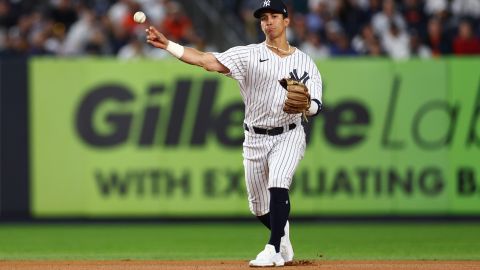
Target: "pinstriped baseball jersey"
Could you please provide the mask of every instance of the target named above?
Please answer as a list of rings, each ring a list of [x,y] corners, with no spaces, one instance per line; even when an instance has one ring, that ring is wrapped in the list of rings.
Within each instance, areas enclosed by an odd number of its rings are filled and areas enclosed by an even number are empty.
[[[307,86],[312,99],[317,99],[321,104],[322,96],[322,83],[320,74],[316,66],[309,56],[297,49],[292,54],[285,57],[280,57],[269,49],[264,43],[251,45],[234,47],[223,53],[213,53],[220,63],[227,67],[231,71],[227,75],[238,81],[245,106],[245,123],[247,128],[243,145],[243,151],[245,175],[250,211],[257,216],[264,215],[269,212],[270,193],[268,189],[273,187],[289,189],[297,166],[304,155],[306,144],[304,131],[301,127],[301,114],[288,114],[282,111],[287,93],[279,83],[280,79],[290,77],[302,82]],[[285,132],[275,136],[255,133],[255,128],[269,129],[281,126]],[[291,124],[295,124],[294,128],[290,130]]]
[[[278,82],[281,78],[292,77],[303,82],[308,87],[311,98],[322,102],[322,82],[320,74],[316,66],[309,56],[297,49],[293,54],[282,58],[270,50],[264,43],[251,45],[234,47],[223,53],[214,53],[215,57],[225,66],[231,70],[228,75],[238,81],[245,106],[245,123],[249,125],[261,127],[274,127],[283,126],[300,121],[300,114],[295,115],[284,113],[282,109],[286,98],[286,92]]]

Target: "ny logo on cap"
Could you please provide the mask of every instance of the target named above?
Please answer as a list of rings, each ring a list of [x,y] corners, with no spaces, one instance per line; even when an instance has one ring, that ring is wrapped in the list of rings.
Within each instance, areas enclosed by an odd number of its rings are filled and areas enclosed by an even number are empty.
[[[263,4],[263,8],[264,7],[270,6],[270,0],[265,0]]]

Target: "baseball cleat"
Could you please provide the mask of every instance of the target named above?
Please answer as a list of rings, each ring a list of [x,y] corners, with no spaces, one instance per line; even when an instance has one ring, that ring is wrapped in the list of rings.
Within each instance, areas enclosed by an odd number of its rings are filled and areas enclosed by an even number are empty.
[[[289,223],[287,220],[284,230],[285,235],[281,238],[280,249],[280,253],[285,262],[285,263],[289,263],[293,261],[294,253],[292,245],[290,241],[289,234]]]
[[[269,244],[267,244],[264,250],[259,253],[256,258],[256,259],[250,261],[249,264],[250,267],[271,267],[276,266],[274,267],[284,266],[285,262],[282,257],[279,251],[278,253],[277,253],[274,246]]]

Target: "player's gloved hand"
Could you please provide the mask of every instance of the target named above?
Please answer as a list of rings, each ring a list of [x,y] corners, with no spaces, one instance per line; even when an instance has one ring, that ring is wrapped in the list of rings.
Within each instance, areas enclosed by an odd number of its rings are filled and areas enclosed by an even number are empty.
[[[301,82],[291,79],[285,78],[279,81],[283,88],[287,89],[287,98],[285,101],[283,109],[284,112],[290,114],[295,114],[302,113],[306,119],[306,114],[311,104],[310,93],[309,95],[308,88]]]

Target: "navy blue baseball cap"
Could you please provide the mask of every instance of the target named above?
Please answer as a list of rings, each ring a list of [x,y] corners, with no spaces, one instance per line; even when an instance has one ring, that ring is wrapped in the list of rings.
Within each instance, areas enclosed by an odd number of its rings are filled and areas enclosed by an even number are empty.
[[[260,18],[263,13],[266,12],[270,12],[283,14],[286,17],[288,17],[288,13],[286,5],[280,0],[260,0],[259,7],[254,13],[254,17],[256,18]]]

